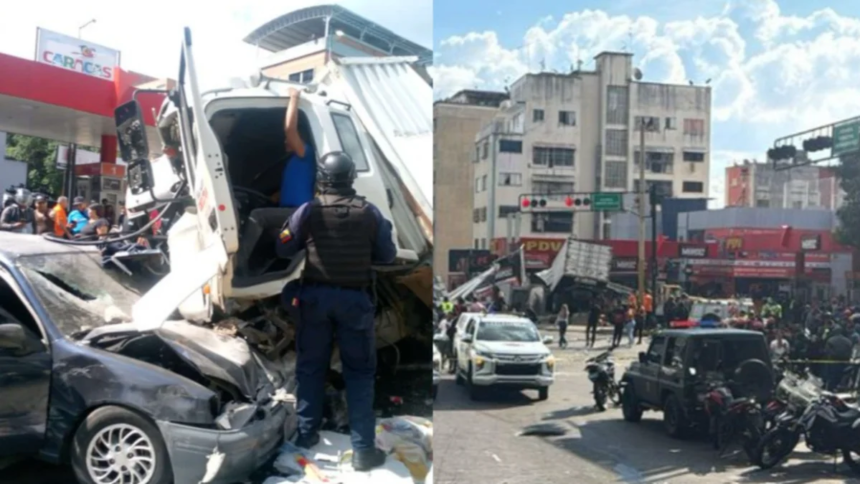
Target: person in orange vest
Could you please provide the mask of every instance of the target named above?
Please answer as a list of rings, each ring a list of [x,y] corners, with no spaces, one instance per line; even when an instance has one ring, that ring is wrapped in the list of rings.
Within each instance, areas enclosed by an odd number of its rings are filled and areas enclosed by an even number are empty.
[[[638,336],[638,344],[642,344],[644,329],[645,325],[651,322],[653,315],[653,298],[651,294],[646,291],[643,298],[643,303],[642,307],[640,324],[637,324]]]

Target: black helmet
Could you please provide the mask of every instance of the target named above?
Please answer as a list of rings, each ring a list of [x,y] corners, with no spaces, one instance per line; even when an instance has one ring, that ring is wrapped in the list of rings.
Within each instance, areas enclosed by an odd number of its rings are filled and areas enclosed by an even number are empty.
[[[348,154],[343,152],[332,152],[325,155],[322,159],[319,171],[319,180],[321,185],[330,187],[337,186],[351,186],[353,181],[356,177],[356,168],[354,162]]]

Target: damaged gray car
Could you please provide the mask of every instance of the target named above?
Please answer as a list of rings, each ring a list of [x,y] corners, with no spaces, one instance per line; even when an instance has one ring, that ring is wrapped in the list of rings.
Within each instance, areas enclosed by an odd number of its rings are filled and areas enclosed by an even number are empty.
[[[98,251],[52,243],[39,237],[0,232],[0,456],[34,454],[50,462],[70,462],[78,482],[92,484],[232,483],[242,481],[270,457],[284,438],[293,382],[287,376],[285,362],[274,360],[238,334],[237,324],[227,320],[212,329],[179,320],[168,321],[155,330],[139,331],[128,315],[140,296],[120,272],[102,269]]]

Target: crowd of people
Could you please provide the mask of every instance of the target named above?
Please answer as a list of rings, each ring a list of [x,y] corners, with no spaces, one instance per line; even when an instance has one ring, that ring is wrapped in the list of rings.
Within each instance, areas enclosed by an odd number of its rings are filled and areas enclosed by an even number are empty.
[[[33,195],[27,188],[19,188],[4,201],[4,205],[0,218],[0,230],[17,233],[41,235],[50,234],[58,238],[92,240],[105,237],[113,227],[120,228],[124,226],[125,214],[125,206],[120,202],[120,214],[116,213],[113,207],[106,199],[99,203],[95,201],[87,202],[85,198],[78,196],[73,198],[70,205],[68,197],[59,196],[51,207],[47,196],[40,194]]]

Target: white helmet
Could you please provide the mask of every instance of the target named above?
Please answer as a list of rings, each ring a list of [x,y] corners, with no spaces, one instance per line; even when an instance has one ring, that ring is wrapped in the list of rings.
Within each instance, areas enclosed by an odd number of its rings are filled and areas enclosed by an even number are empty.
[[[32,194],[28,189],[24,188],[18,188],[15,193],[15,200],[19,205],[30,206],[32,199]]]

